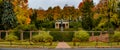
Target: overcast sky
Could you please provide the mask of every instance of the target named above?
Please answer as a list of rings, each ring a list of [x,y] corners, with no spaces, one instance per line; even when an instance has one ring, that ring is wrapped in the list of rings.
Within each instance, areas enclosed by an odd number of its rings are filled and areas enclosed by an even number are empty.
[[[46,10],[47,8],[48,10],[48,7],[60,6],[62,9],[65,5],[66,4],[69,6],[73,6],[77,8],[79,4],[82,0],[28,0],[29,6],[30,8],[34,8],[37,9],[41,7],[42,8]],[[100,0],[93,0],[96,5],[99,1]]]

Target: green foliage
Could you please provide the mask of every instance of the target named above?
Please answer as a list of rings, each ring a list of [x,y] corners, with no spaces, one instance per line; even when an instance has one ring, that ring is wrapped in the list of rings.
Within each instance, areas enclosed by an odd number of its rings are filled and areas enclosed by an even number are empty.
[[[82,13],[81,17],[82,15],[82,28],[86,30],[92,30],[94,28],[93,23],[93,15],[92,8],[94,7],[93,2],[94,1],[85,0],[87,1],[83,2],[83,4],[80,8],[80,12]]]
[[[18,39],[18,37],[12,34],[8,35],[4,38],[8,41],[14,41]]]
[[[115,34],[113,36],[114,41],[116,42],[120,42],[120,32],[116,31],[115,30]]]
[[[54,40],[53,38],[53,41],[66,41],[67,42],[72,41],[73,35],[75,33],[71,32],[50,32],[50,35],[53,36]]]
[[[55,23],[53,22],[55,21],[37,21],[35,25],[36,25],[37,29],[46,28],[50,29],[48,28],[54,28]]]
[[[17,26],[17,20],[15,14],[13,10],[13,6],[11,2],[7,1],[3,1],[3,6],[2,4],[3,8],[3,11],[4,9],[2,16],[1,20],[2,18],[2,23],[5,29],[9,29],[14,28]]]
[[[118,9],[119,9],[117,13],[118,14],[118,18],[117,23],[118,21],[118,25],[117,29],[119,27],[120,30],[120,1],[118,4]]]
[[[37,30],[36,26],[34,24],[30,24],[28,25],[20,25],[15,28],[15,29],[19,30],[23,30],[27,31],[32,30]]]
[[[36,19],[37,15],[37,10],[33,10],[32,15],[30,17],[31,21],[32,19],[31,24],[35,24],[36,22],[37,17]]]
[[[118,14],[117,13],[119,9],[118,6],[119,0],[108,0],[108,11],[109,9],[108,14],[108,20],[109,18],[108,22],[110,23],[107,24],[112,25],[108,27],[117,28],[119,27],[119,21]],[[114,2],[114,3],[113,4],[113,2]],[[109,20],[110,20],[111,21],[109,21]]]
[[[4,1],[0,0],[0,15],[1,13],[0,18],[0,29],[3,29],[3,25],[1,25],[2,23],[2,18],[1,20],[3,12],[3,8],[2,4],[3,6],[3,2]]]
[[[42,33],[38,33],[40,34],[38,35],[33,36],[33,41],[36,42],[50,42],[54,39],[53,38],[50,34],[49,36],[49,33],[45,32],[40,32]]]
[[[95,30],[99,31],[104,30],[108,30],[108,19],[104,18],[102,18],[99,22],[95,29]]]
[[[83,27],[82,26],[82,25],[80,21],[78,22],[71,22],[69,23],[70,25],[69,24],[70,28],[75,28],[75,29]]]
[[[18,38],[18,37],[14,35],[12,33],[8,35],[4,38],[11,43],[9,44],[12,45],[12,42],[19,39]]]
[[[3,0],[0,0],[0,4],[2,1]]]
[[[84,42],[88,41],[90,36],[86,31],[82,30],[81,30],[77,32],[75,32],[73,40],[77,40],[78,41]]]
[[[97,18],[102,18],[98,20],[95,22],[99,21],[101,22],[98,22],[98,25],[94,27],[97,27],[94,29],[98,29],[101,30],[99,29],[104,30],[109,30],[107,29],[111,28],[115,29],[119,27],[119,16],[118,18],[119,12],[118,14],[119,10],[118,6],[119,0],[100,0],[99,4],[97,6],[95,11],[97,11],[94,13],[98,14],[96,17]],[[96,14],[94,14],[94,15],[95,15]]]

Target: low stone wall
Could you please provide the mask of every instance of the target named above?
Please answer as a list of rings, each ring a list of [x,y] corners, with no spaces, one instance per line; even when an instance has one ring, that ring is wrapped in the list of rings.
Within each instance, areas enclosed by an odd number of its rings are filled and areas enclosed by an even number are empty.
[[[95,41],[108,42],[109,41],[109,37],[108,34],[101,34],[103,35],[95,36],[91,36],[89,39],[90,43],[91,41]]]

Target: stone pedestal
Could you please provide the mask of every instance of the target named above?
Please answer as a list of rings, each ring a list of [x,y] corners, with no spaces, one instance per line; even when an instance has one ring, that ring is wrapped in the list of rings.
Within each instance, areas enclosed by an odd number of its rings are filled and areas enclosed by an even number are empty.
[[[20,38],[21,36],[21,41],[23,41],[23,32],[21,30],[21,35]]]

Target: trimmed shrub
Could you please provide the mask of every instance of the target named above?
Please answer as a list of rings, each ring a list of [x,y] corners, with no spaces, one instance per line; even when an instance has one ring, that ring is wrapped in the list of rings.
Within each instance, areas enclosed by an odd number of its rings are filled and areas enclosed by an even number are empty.
[[[77,32],[75,32],[73,40],[74,38],[74,40],[77,39],[77,41],[84,42],[88,41],[90,36],[86,31],[82,30],[81,30]]]
[[[52,42],[53,38],[51,35],[50,36],[48,32],[41,32],[43,33],[39,33],[38,35],[33,36],[33,41],[36,42]]]
[[[53,41],[66,41],[67,42],[72,41],[72,40],[74,33],[75,32],[50,32],[50,35],[53,36],[54,40],[53,38]]]
[[[113,41],[118,42],[117,44],[119,45],[120,39],[120,32],[115,31],[115,34],[113,36]]]

